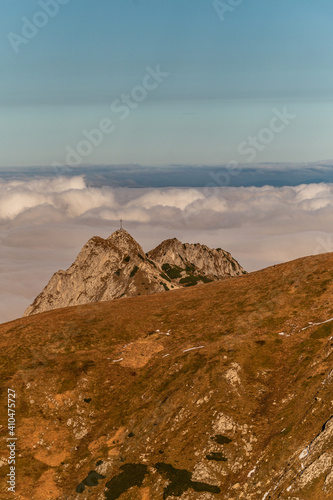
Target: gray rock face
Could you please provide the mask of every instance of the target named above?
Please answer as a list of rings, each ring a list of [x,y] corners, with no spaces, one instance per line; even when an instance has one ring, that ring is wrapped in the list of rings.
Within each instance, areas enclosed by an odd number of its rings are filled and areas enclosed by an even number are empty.
[[[289,458],[288,463],[288,467],[284,474],[280,477],[280,484],[285,486],[286,490],[292,494],[299,494],[299,492],[307,488],[320,477],[324,476],[324,481],[322,489],[331,498],[330,492],[333,486],[333,453],[332,449],[333,441],[333,415],[323,426],[321,431],[302,451]]]
[[[170,265],[177,266],[181,268],[190,268],[194,266],[196,268],[197,274],[206,275],[210,277],[221,278],[228,276],[238,276],[245,273],[244,269],[240,266],[238,262],[232,257],[230,253],[220,249],[211,249],[205,245],[197,244],[181,243],[177,238],[169,239],[164,241],[154,249],[147,254],[150,258],[161,265],[169,263]]]
[[[60,270],[54,274],[44,289],[27,309],[23,315],[26,316],[58,308],[109,300],[117,298],[156,293],[169,290],[244,274],[243,268],[233,259],[229,253],[221,249],[213,250],[204,245],[194,244],[183,244],[176,239],[166,240],[146,255],[141,247],[126,230],[120,229],[106,239],[95,237],[91,238],[83,248],[72,265],[66,271]]]

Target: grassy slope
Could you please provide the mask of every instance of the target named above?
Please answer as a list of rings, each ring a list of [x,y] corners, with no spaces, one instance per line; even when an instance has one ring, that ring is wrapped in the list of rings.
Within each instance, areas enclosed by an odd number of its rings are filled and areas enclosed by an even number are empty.
[[[153,466],[162,462],[186,471],[205,470],[206,483],[219,484],[224,494],[196,493],[191,487],[181,498],[259,498],[278,482],[284,471],[297,475],[297,462],[292,457],[312,441],[332,414],[332,388],[323,382],[332,368],[332,340],[333,322],[303,330],[310,322],[321,322],[333,317],[333,255],[327,254],[298,260],[241,277],[171,292],[57,310],[0,325],[0,357],[2,388],[0,414],[1,438],[6,438],[6,393],[9,386],[17,391],[18,459],[18,499],[103,498],[104,484],[118,474],[123,464],[147,464],[148,472],[140,489],[136,486],[121,495],[121,499],[161,500],[166,482]],[[106,478],[78,495],[74,490],[99,460],[107,464]],[[220,414],[228,415],[236,424],[224,433],[232,442],[219,445],[213,438],[218,434],[216,420]],[[328,498],[321,490],[325,477],[320,476],[299,493],[301,499]],[[283,479],[270,498],[289,498]],[[7,457],[6,442],[2,440],[0,457]],[[211,460],[215,452],[228,460]],[[6,465],[0,469],[3,478],[8,471]],[[204,348],[183,353],[187,349],[199,346]],[[259,459],[256,471],[247,477]]]

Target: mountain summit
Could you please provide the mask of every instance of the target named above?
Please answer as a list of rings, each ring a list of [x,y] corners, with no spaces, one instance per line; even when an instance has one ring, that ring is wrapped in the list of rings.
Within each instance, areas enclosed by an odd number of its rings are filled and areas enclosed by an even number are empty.
[[[234,276],[244,274],[244,271],[235,259],[233,259],[230,253],[225,251],[220,248],[216,249],[211,249],[205,245],[197,244],[181,243],[178,239],[174,238],[164,241],[154,249],[147,254],[150,258],[161,265],[171,263],[175,266],[189,268],[193,267],[199,270],[201,274],[213,276],[216,278],[224,278],[227,276]]]
[[[140,252],[143,256],[145,255],[142,248],[138,243],[127,231],[123,229],[119,229],[111,234],[106,240],[116,246],[120,250],[124,253],[125,251],[132,252]]]
[[[75,261],[66,271],[60,270],[54,274],[44,289],[27,309],[23,315],[27,316],[57,308],[111,300],[116,298],[152,294],[163,291],[214,281],[244,274],[244,270],[229,253],[221,249],[211,249],[204,245],[196,244],[183,244],[177,239],[166,240],[153,250],[145,254],[142,248],[130,234],[125,229],[119,229],[113,233],[106,239],[95,236],[86,243],[78,255]]]

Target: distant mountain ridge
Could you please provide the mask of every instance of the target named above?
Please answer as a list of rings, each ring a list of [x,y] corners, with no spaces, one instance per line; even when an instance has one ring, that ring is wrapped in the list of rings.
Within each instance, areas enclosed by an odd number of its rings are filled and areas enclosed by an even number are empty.
[[[182,243],[175,238],[164,241],[154,249],[145,254],[142,248],[126,230],[121,229],[114,232],[106,239],[95,236],[86,243],[78,255],[75,261],[66,271],[60,270],[54,274],[47,285],[25,312],[24,317],[52,309],[139,295],[146,295],[218,280],[245,274],[244,270],[231,254],[221,249],[211,249],[205,245]]]

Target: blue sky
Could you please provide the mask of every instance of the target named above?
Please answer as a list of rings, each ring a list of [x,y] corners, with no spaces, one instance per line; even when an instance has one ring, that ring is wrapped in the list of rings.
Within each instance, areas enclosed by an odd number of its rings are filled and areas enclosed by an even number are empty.
[[[137,163],[146,165],[189,164],[206,164],[217,165],[232,160],[244,162],[248,158],[239,152],[239,145],[250,136],[257,136],[263,128],[267,128],[273,116],[273,110],[286,108],[295,118],[256,153],[255,162],[302,162],[333,158],[331,131],[333,123],[333,32],[332,28],[333,4],[330,0],[245,0],[225,13],[223,22],[211,0],[71,0],[55,7],[58,11],[53,18],[38,15],[47,0],[3,0],[0,5],[0,63],[2,70],[0,90],[1,117],[0,122],[1,150],[0,167],[42,165],[50,165],[54,162],[65,164],[69,147],[72,152],[86,138],[83,132],[94,130],[104,118],[113,122],[113,131],[103,135],[103,140],[85,156],[79,154],[79,164],[118,164]],[[109,108],[113,102],[142,84],[149,68],[154,69],[159,65],[162,72],[169,74],[134,107],[124,119]],[[13,42],[13,33],[23,37],[24,16],[30,21],[45,22],[26,43]]]

